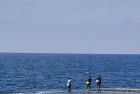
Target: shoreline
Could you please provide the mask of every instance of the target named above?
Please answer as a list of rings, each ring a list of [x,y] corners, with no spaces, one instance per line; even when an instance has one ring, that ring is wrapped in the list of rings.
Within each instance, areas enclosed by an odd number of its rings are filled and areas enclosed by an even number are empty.
[[[86,91],[114,91],[118,92],[116,91],[121,92],[133,92],[140,93],[140,88],[102,88],[99,90],[95,89],[91,89],[87,90],[89,89],[83,89]]]
[[[96,88],[93,88],[89,89],[72,89],[71,92],[68,92],[67,89],[50,89],[46,90],[48,89],[44,90],[37,90],[29,91],[31,90],[27,91],[29,90],[25,91],[19,91],[15,92],[17,91],[13,92],[0,92],[1,93],[16,94],[65,94],[69,93],[74,94],[90,94],[88,93],[93,94],[97,94],[95,93],[100,94],[122,94],[122,93],[126,94],[124,93],[129,94],[140,94],[140,88],[101,88],[100,90],[94,89]]]

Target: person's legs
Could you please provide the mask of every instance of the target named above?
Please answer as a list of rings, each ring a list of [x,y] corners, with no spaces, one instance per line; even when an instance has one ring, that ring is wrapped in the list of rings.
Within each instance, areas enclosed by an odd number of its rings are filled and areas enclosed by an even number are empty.
[[[89,82],[89,88],[91,88],[91,84]]]
[[[101,84],[100,82],[99,85],[99,89],[100,91]]]
[[[99,90],[99,83],[97,83],[97,90]]]
[[[87,87],[88,89],[88,85],[87,83]]]
[[[71,92],[71,86],[72,85],[68,86],[68,92]]]
[[[87,88],[89,88],[89,83],[85,84],[87,85]]]

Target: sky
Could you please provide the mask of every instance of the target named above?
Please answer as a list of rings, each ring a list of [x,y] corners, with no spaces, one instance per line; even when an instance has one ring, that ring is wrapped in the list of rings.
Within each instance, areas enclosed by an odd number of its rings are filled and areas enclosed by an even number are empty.
[[[28,53],[87,53],[108,54],[140,54],[140,0],[0,0],[0,52],[5,52]]]

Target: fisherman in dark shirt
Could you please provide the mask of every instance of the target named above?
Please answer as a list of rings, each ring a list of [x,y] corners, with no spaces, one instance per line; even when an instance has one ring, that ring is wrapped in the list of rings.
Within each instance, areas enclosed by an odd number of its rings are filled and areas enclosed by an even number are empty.
[[[97,91],[98,90],[100,90],[101,84],[101,79],[102,79],[100,75],[99,75],[96,80]]]
[[[86,81],[86,84],[87,88],[91,88],[91,82],[92,80],[90,76],[89,77]]]

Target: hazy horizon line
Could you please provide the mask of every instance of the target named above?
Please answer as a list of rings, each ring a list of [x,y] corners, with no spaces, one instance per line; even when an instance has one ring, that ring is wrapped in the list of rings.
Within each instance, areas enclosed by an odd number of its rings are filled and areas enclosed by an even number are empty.
[[[0,52],[0,54],[7,54],[5,53],[10,54],[108,54],[112,55],[110,54],[114,55],[112,54],[117,55],[117,54],[120,55],[122,54],[123,55],[130,55],[128,54],[132,55],[130,54],[135,55],[140,55],[140,53],[80,53],[76,52],[78,53],[74,53],[62,52],[47,52],[49,53],[45,52]]]

